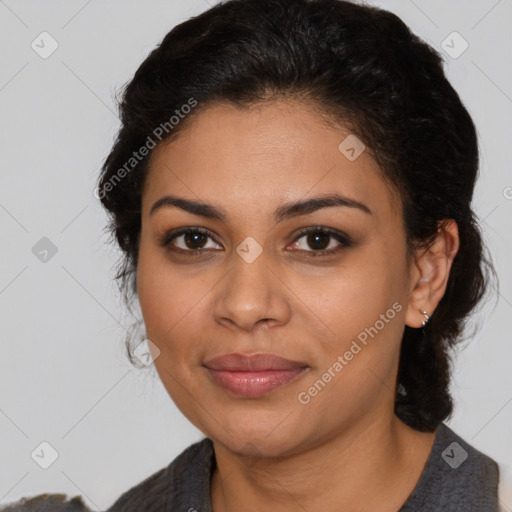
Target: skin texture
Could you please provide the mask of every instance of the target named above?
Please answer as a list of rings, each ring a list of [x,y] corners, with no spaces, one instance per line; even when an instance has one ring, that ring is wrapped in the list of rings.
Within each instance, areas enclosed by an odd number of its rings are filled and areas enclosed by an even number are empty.
[[[444,293],[451,263],[458,249],[457,225],[451,220],[441,226],[435,244],[412,255],[407,252],[400,197],[382,178],[368,149],[352,162],[337,148],[350,131],[326,123],[312,104],[290,99],[280,99],[241,110],[229,104],[216,103],[196,112],[180,136],[154,150],[143,193],[142,224],[137,275],[138,295],[149,339],[161,350],[154,363],[164,386],[183,414],[214,443],[217,466],[213,475],[211,497],[214,511],[306,510],[397,511],[417,484],[432,445],[435,433],[420,433],[403,424],[392,412],[401,336],[405,325],[421,328],[424,309],[431,315]],[[247,354],[268,352],[306,364],[310,368],[297,379],[259,398],[238,397],[215,384],[202,364],[210,358],[232,352]],[[307,405],[298,400],[348,349],[361,332],[375,324],[395,304],[395,314]],[[273,211],[284,204],[335,193],[365,204],[372,213],[349,207],[330,207],[276,222]],[[226,221],[207,219],[169,205],[150,214],[151,206],[166,193],[208,203],[226,210]],[[185,227],[209,229],[213,238],[188,243],[185,236],[176,237],[167,249],[158,243],[167,232]],[[319,226],[343,232],[353,241],[348,247],[326,234],[319,242],[298,231]],[[235,250],[250,235],[264,251],[250,264]],[[323,250],[342,247],[337,254],[310,256]],[[203,250],[197,257],[183,251]],[[170,251],[170,247],[182,248],[182,253]]]

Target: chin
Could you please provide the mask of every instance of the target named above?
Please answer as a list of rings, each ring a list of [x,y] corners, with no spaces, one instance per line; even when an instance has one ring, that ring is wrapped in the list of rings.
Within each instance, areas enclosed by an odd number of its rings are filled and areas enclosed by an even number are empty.
[[[225,439],[224,446],[236,455],[259,459],[263,457],[268,458],[281,457],[286,455],[292,451],[297,443],[288,436],[283,437],[277,436],[271,439],[267,438],[256,439],[249,436],[245,437],[241,436],[236,439]],[[291,443],[288,447],[286,443]]]
[[[284,455],[293,450],[301,442],[296,436],[299,430],[297,425],[292,425],[283,420],[287,414],[267,416],[258,421],[254,414],[249,414],[245,419],[226,423],[225,420],[220,428],[218,424],[213,425],[213,429],[207,434],[214,442],[218,442],[232,452],[242,456],[255,457],[276,457]]]

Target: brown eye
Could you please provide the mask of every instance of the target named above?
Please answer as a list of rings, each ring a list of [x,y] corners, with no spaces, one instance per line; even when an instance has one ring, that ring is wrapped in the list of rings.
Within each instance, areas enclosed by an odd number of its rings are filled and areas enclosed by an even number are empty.
[[[184,244],[190,249],[194,249],[203,248],[207,240],[208,236],[203,233],[199,232],[188,232],[183,235]]]
[[[306,239],[308,244],[311,248],[319,250],[323,250],[327,248],[329,244],[330,239],[333,238],[329,235],[321,232],[310,233],[310,234],[306,235]]]
[[[304,230],[294,242],[294,244],[298,250],[311,253],[311,257],[332,254],[348,247],[352,246],[352,242],[348,236],[336,230],[327,229],[318,227],[313,229]],[[299,241],[304,238],[304,242]]]
[[[195,253],[206,252],[206,249],[216,249],[220,246],[216,243],[208,230],[193,228],[188,228],[166,234],[160,241],[160,245],[169,249],[184,252]],[[213,245],[208,246],[209,239]]]

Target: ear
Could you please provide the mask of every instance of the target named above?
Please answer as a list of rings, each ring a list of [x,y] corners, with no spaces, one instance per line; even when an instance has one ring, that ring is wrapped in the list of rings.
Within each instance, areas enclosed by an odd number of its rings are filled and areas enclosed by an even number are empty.
[[[426,319],[422,312],[425,311],[430,318],[445,292],[452,264],[459,248],[459,235],[456,222],[452,219],[442,220],[438,225],[438,230],[435,238],[431,245],[426,248],[418,249],[414,255],[414,260],[411,266],[410,279],[411,286],[406,314],[405,322],[409,327],[419,328]]]

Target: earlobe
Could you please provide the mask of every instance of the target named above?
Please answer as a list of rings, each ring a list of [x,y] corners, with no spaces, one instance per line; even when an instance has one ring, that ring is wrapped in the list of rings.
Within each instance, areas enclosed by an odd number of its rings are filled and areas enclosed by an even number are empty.
[[[456,222],[452,218],[439,222],[437,234],[431,244],[425,248],[418,249],[414,256],[414,261],[411,267],[411,288],[406,315],[406,325],[415,328],[424,327],[436,309],[446,290],[452,264],[459,248],[459,236]]]

